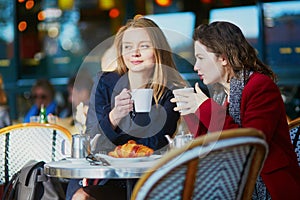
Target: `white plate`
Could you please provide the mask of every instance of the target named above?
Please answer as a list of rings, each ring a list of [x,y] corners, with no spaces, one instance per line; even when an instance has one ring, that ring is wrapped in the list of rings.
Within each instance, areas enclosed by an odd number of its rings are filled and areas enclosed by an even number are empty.
[[[101,157],[105,159],[109,162],[113,163],[120,162],[126,163],[126,162],[130,163],[128,162],[146,162],[155,160],[161,158],[161,155],[153,155],[145,157],[126,158],[117,158],[104,154],[95,154],[96,159],[97,157]]]

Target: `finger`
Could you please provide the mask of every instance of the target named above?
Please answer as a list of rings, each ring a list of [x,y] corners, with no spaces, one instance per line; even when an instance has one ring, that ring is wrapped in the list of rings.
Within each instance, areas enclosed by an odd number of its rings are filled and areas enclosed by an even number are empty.
[[[190,94],[186,96],[179,96],[176,98],[177,104],[179,102],[185,104],[189,102]]]
[[[128,103],[130,104],[126,103],[128,104],[119,104],[115,106],[117,107],[115,107],[119,112],[123,112],[128,113],[128,112],[133,110],[133,103]]]
[[[187,92],[183,92],[179,95],[177,96],[180,98],[187,98],[192,94],[194,93]]]
[[[126,93],[130,91],[126,88],[125,88],[120,92],[122,93]]]
[[[182,111],[186,109],[186,106],[176,106],[176,108],[175,106],[173,110],[176,111],[182,112]]]
[[[196,93],[198,93],[202,92],[199,86],[199,84],[200,83],[196,82],[195,87]]]
[[[129,90],[126,88],[124,88],[119,95],[126,98],[131,98],[130,90]]]
[[[180,108],[178,107],[174,107],[173,110],[176,111],[180,111]]]
[[[134,101],[130,99],[122,99],[116,102],[116,106],[124,106],[129,105],[134,103]]]
[[[173,103],[181,102],[185,102],[189,101],[187,100],[189,96],[185,96],[181,95],[182,96],[177,96],[176,98],[172,98],[170,101]]]
[[[189,111],[188,113],[186,109],[183,109],[183,107],[174,107],[174,109],[172,110],[180,112],[181,115],[186,115],[190,113]]]
[[[170,101],[170,102],[175,103],[179,101],[178,98],[172,98]]]
[[[112,116],[115,118],[113,119],[121,119],[129,114],[129,113],[133,110],[128,108],[128,109],[123,108],[125,109],[116,109],[114,114],[116,115]],[[115,123],[118,124],[118,123],[119,122]]]
[[[191,113],[190,111],[186,109],[187,110],[183,110],[179,113],[182,115],[187,115]]]
[[[125,93],[121,92],[120,94],[115,97],[115,100],[116,102],[121,101],[125,101],[123,100],[127,101],[131,100],[131,95],[127,92]]]
[[[88,184],[88,180],[85,178],[83,178],[82,183],[83,187],[87,186]]]
[[[129,90],[127,93],[127,94],[131,100],[132,97],[132,94]]]
[[[173,98],[169,100],[171,101],[169,102],[176,103],[176,98]]]

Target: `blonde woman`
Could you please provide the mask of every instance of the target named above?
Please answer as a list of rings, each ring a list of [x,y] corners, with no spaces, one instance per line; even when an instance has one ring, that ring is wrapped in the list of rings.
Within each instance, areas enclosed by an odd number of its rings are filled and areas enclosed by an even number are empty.
[[[165,137],[166,133],[172,137],[176,130],[180,114],[173,110],[176,105],[169,100],[173,98],[172,89],[179,87],[183,87],[185,83],[176,69],[169,44],[161,29],[152,21],[146,18],[141,17],[128,21],[126,25],[120,28],[115,37],[114,43],[117,55],[117,68],[112,72],[104,72],[100,74],[99,79],[94,88],[94,93],[91,97],[87,122],[87,131],[90,125],[89,113],[93,112],[97,119],[96,125],[99,127],[99,133],[104,137],[99,137],[101,145],[99,151],[112,151],[116,145],[121,145],[127,143],[127,141],[132,140],[158,151],[167,146],[168,142]],[[99,190],[93,190],[91,195],[98,199],[105,199],[105,197],[113,199],[126,199],[126,189],[123,181],[109,180],[102,186],[98,186]],[[153,96],[152,105],[150,113],[138,113],[134,111],[134,103],[131,97],[131,90],[140,88],[149,88],[153,89]],[[84,192],[85,188],[77,191],[72,199],[88,199],[91,197]]]

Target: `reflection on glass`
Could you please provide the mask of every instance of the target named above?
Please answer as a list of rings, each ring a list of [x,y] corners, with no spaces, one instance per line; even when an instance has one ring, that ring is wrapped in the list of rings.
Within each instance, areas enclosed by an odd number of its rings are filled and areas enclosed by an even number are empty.
[[[0,67],[7,66],[9,65],[9,61],[5,59],[13,58],[13,48],[12,50],[13,45],[12,45],[14,38],[14,28],[13,19],[14,19],[12,15],[13,13],[13,5],[12,3],[8,1],[0,0],[0,57],[1,61],[0,63]]]
[[[257,7],[255,6],[238,6],[240,7],[224,8],[212,9],[210,12],[209,20],[210,22],[219,21],[227,21],[233,23],[238,26],[239,26],[246,38],[257,38],[258,36],[258,14]]]
[[[270,65],[279,77],[279,85],[291,85],[300,84],[300,70],[299,66],[300,60],[300,5],[300,1],[283,1],[281,2],[270,2],[262,4],[264,15],[264,24],[265,26],[264,30],[265,46],[265,62]],[[212,9],[210,12],[210,22],[219,20],[232,22],[240,27],[247,38],[252,45],[256,46],[259,32],[258,15],[258,7],[254,5],[252,6],[243,6]]]

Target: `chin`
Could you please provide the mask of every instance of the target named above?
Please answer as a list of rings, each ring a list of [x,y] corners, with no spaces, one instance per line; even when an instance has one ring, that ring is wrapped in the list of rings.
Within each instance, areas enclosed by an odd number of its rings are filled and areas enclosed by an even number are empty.
[[[153,67],[143,66],[134,66],[136,67],[132,67],[131,70],[131,71],[136,72],[145,72],[150,70],[151,72],[153,69]]]
[[[204,79],[202,79],[203,83],[206,85],[207,85],[211,83],[209,82]]]

